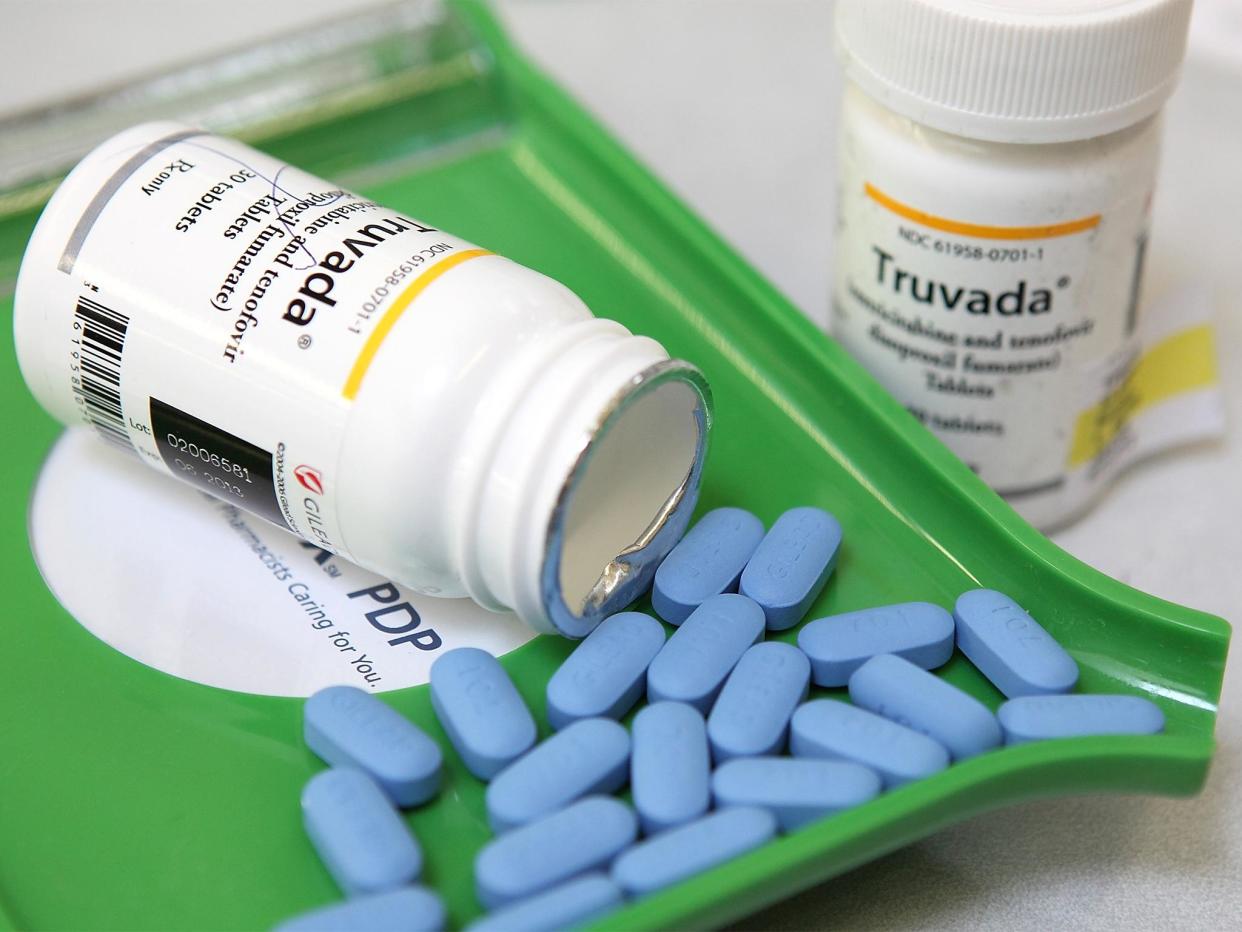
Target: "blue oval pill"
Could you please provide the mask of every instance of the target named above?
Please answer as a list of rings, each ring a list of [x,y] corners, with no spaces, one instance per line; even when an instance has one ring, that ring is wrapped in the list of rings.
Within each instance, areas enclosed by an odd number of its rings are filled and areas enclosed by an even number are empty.
[[[511,831],[488,843],[475,859],[475,881],[479,900],[486,908],[493,909],[533,895],[582,874],[605,866],[621,851],[631,845],[637,835],[637,821],[632,810],[620,801],[606,797],[596,796],[581,800],[551,815]]]
[[[745,652],[727,679],[708,717],[708,734],[714,759],[718,764],[733,757],[775,754],[783,751],[787,738],[789,721],[795,709],[808,695],[810,666],[807,656],[794,646],[779,642],[766,642],[754,645]]]
[[[957,600],[954,611],[957,645],[979,670],[1007,697],[1063,693],[1073,688],[1078,679],[1078,669],[1074,660],[1033,618],[1006,595],[992,590],[979,589],[965,593]]]
[[[673,634],[648,667],[647,698],[652,703],[665,700],[686,702],[706,714],[725,680],[746,649],[762,638],[764,630],[764,612],[755,602],[738,594],[720,594],[707,599]]]
[[[772,812],[783,831],[791,831],[830,814],[864,803],[877,795],[882,787],[880,776],[868,767],[849,761],[777,757],[736,758],[718,767],[712,777],[713,797],[718,808],[733,806],[757,806]]]
[[[764,536],[762,521],[744,509],[728,507],[716,509],[704,515],[667,555],[655,574],[651,604],[662,619],[678,626],[710,596],[735,591],[743,570]]]
[[[468,926],[469,932],[553,932],[579,926],[608,913],[622,905],[623,897],[620,888],[603,873],[591,873],[492,913]]]
[[[1003,703],[997,713],[1007,745],[1065,737],[1119,735],[1144,735],[1163,732],[1165,722],[1164,714],[1156,704],[1142,697],[1123,695],[1077,694],[1067,695],[1019,697]]]
[[[353,686],[334,686],[318,691],[307,700],[304,707],[304,737],[309,748],[330,765],[352,767],[362,770],[374,779],[399,806],[416,806],[434,796],[440,785],[442,756],[439,746],[417,726],[373,695]]]
[[[710,805],[709,783],[711,766],[705,722],[700,712],[692,706],[677,702],[657,702],[643,708],[634,718],[632,728],[631,793],[644,833],[652,834],[692,820],[704,814]]]
[[[629,768],[630,738],[625,728],[611,719],[595,718],[577,721],[544,741],[497,775],[487,789],[485,801],[491,827],[498,834],[551,813],[586,795],[612,793],[626,783]]]
[[[665,642],[665,628],[648,615],[636,612],[624,612],[607,617],[577,646],[547,683],[547,716],[551,725],[559,730],[576,719],[595,717],[620,718],[628,712],[642,695],[647,668]]]
[[[414,886],[357,898],[302,914],[285,921],[275,927],[274,932],[362,932],[440,932],[446,925],[446,912],[439,895],[423,887]]]
[[[933,669],[947,662],[953,653],[955,628],[952,615],[942,607],[924,601],[876,607],[822,618],[810,622],[798,632],[798,645],[810,658],[814,683],[827,687],[844,686],[853,672],[873,656],[889,654],[900,656],[924,669]]]
[[[963,760],[1000,745],[1002,736],[996,717],[979,701],[947,682],[902,658],[892,655],[879,655],[866,662],[849,679],[849,696],[856,705],[927,735],[948,748],[954,760]]]
[[[477,777],[487,780],[529,749],[536,740],[536,727],[532,717],[505,670],[490,653],[476,648],[458,648],[449,651],[435,661],[430,670],[431,699],[439,721],[468,769]]]
[[[798,708],[791,721],[791,750],[794,756],[851,760],[869,767],[878,773],[886,788],[892,788],[933,774],[948,767],[950,759],[947,749],[931,738],[863,709],[835,700],[822,699],[809,701]]]
[[[316,774],[303,789],[301,803],[306,831],[326,867],[346,895],[352,896],[389,890],[414,882],[421,871],[422,857],[418,844],[384,792],[362,771],[346,768],[335,768]]]
[[[776,834],[776,820],[767,810],[750,807],[740,807],[723,810],[657,835],[635,846],[620,856],[612,866],[612,878],[628,893],[634,895],[648,894],[710,869],[758,847]]]
[[[788,510],[778,518],[759,545],[741,576],[739,592],[755,601],[763,608],[769,630],[784,630],[800,622],[832,574],[842,537],[841,527],[833,516],[816,507],[801,507]]]

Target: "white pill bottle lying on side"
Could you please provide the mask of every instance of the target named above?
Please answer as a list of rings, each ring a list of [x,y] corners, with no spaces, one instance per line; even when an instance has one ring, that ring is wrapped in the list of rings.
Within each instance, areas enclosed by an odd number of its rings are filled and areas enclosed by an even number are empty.
[[[1065,522],[1086,507],[1105,479],[1098,475],[1110,455],[1097,426],[1128,414],[1115,390],[1134,363],[1134,333],[1160,141],[1159,110],[1174,87],[1184,52],[1191,2],[1182,0],[839,0],[836,13],[837,47],[847,80],[841,117],[833,333],[903,404],[1033,523],[1045,528]]]
[[[494,610],[512,609],[536,630],[579,637],[646,590],[659,561],[685,531],[697,494],[709,423],[708,386],[693,365],[670,359],[660,344],[592,314],[568,288],[535,272],[238,143],[179,124],[137,126],[98,146],[64,181],[42,214],[21,266],[15,300],[15,342],[24,379],[42,405],[65,424],[84,424],[151,465],[425,594],[469,597]]]

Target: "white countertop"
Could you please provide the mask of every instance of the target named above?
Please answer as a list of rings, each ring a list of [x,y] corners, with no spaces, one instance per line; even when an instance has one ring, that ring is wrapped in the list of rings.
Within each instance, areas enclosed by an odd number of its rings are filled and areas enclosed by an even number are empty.
[[[830,3],[807,0],[581,0],[575,3],[505,0],[503,15],[518,42],[730,242],[811,317],[822,322],[827,314],[833,207],[833,130],[839,82],[830,54]],[[979,817],[829,882],[740,924],[747,928],[1222,928],[1242,924],[1242,796],[1231,787],[1242,775],[1242,663],[1228,669],[1218,731],[1220,746],[1205,792],[1193,800],[1101,797],[1031,803]],[[1215,290],[1223,380],[1232,421],[1242,407],[1242,303],[1238,296],[1242,207],[1242,52],[1242,5],[1235,0],[1200,0],[1194,48],[1180,89],[1168,108],[1164,168],[1156,207],[1148,295],[1188,279],[1207,281]],[[1145,591],[1236,620],[1242,600],[1242,441],[1236,428],[1226,440],[1169,455],[1131,469],[1088,517],[1053,538],[1079,558]],[[112,0],[5,0],[9,28],[0,37],[0,113],[237,44],[236,15],[243,15],[250,35],[275,33],[285,22],[327,18],[375,0],[272,0],[258,6],[238,0],[178,4],[179,35],[168,34],[167,4]],[[99,55],[124,43],[125,56]]]

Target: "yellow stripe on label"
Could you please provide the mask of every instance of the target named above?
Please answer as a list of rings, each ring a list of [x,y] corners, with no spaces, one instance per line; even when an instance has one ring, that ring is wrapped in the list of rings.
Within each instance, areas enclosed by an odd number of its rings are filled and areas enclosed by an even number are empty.
[[[1174,396],[1207,388],[1217,383],[1218,375],[1212,326],[1205,324],[1175,334],[1158,343],[1137,361],[1125,380],[1098,404],[1078,416],[1070,450],[1069,467],[1077,467],[1097,457],[1112,443],[1125,425],[1142,411]]]
[[[1101,217],[1097,214],[1070,221],[1055,224],[1034,226],[1001,226],[970,223],[944,218],[924,212],[891,198],[869,183],[864,183],[864,191],[868,197],[897,215],[931,228],[960,235],[986,239],[1012,240],[1042,239],[1074,234],[1094,228],[1099,224]]]
[[[469,249],[450,255],[423,273],[408,285],[384,314],[368,338],[355,361],[342,391],[343,396],[350,400],[354,399],[379,348],[403,313],[431,283],[453,268],[471,259],[493,254],[485,249]]]

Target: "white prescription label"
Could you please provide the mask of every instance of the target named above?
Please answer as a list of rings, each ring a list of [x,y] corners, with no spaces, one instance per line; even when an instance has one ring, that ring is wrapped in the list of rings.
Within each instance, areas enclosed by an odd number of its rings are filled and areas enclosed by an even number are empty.
[[[335,494],[336,461],[348,409],[380,344],[418,294],[445,271],[487,252],[233,141],[194,132],[178,132],[153,144],[108,152],[104,179],[90,178],[98,190],[67,241],[48,300],[75,309],[64,334],[64,375],[52,390],[70,394],[83,420],[117,445],[130,447],[160,469],[338,554],[350,555],[340,531]],[[139,255],[144,268],[140,290],[115,284],[108,270],[131,267]]]
[[[1151,451],[1185,439],[1184,431],[1150,430],[1157,422],[1146,409],[1190,392],[1197,413],[1203,390],[1216,388],[1214,353],[1204,316],[1176,306],[1171,314],[1137,306],[1146,238],[1147,197],[1143,191],[1100,216],[1022,218],[1022,205],[998,205],[1012,225],[990,226],[930,214],[893,196],[848,156],[843,166],[833,330],[840,341],[886,388],[987,482],[1037,525],[1049,526],[1083,506],[1139,450]],[[1154,344],[1168,337],[1170,316],[1198,334],[1153,363],[1139,365]],[[1219,417],[1208,401],[1209,410],[1193,418],[1199,437],[1219,431]],[[1146,411],[1147,438],[1139,444],[1130,421]],[[1141,385],[1141,397],[1120,391],[1122,384]],[[1100,269],[1128,269],[1128,274],[1101,274]],[[1178,364],[1194,369],[1190,380]]]
[[[70,614],[101,640],[136,660],[167,673],[202,684],[261,695],[306,696],[328,685],[344,684],[379,692],[427,683],[431,664],[448,649],[470,645],[500,656],[537,636],[513,614],[488,612],[470,600],[424,597],[253,517],[232,504],[155,475],[130,456],[111,450],[85,430],[70,430],[57,442],[39,477],[31,507],[30,530],[34,554],[48,587]],[[90,529],[106,529],[103,540]]]

